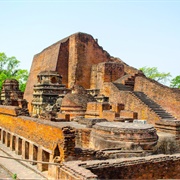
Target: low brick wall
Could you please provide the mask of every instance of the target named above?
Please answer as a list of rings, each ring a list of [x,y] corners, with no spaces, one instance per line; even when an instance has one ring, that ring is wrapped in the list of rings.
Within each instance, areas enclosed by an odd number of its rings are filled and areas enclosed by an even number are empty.
[[[144,159],[139,159],[130,161],[126,161],[119,163],[115,163],[107,165],[102,166],[101,168],[95,167],[88,168],[92,172],[98,176],[98,179],[169,179],[167,178],[175,179],[179,179],[180,177],[179,171],[180,169],[180,156],[176,157],[177,156],[158,156],[156,157],[148,158],[148,157]]]
[[[119,159],[107,160],[101,161],[99,160],[79,162],[77,161],[67,162],[63,164],[59,171],[59,179],[70,179],[74,180],[78,179],[93,179],[91,180],[100,179],[155,179],[180,179],[180,154],[175,155],[159,155],[143,157]]]

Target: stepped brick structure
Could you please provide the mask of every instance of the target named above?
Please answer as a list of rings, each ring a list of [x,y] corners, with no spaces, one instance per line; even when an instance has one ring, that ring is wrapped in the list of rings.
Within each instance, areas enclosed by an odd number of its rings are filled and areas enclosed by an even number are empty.
[[[5,80],[2,87],[1,95],[1,99],[5,105],[6,102],[4,102],[8,99],[9,99],[9,103],[11,103],[11,105],[16,105],[18,104],[17,100],[18,102],[18,99],[23,99],[23,94],[19,89],[19,82],[17,80],[13,79],[12,80],[6,79],[8,80]]]
[[[22,158],[32,160],[32,164],[40,171],[48,171],[48,177],[52,179],[70,179],[74,180],[85,179],[147,179],[170,178],[179,178],[180,160],[179,152],[180,148],[180,135],[179,131],[180,123],[180,89],[175,89],[167,87],[157,82],[146,77],[141,71],[128,65],[120,59],[110,56],[98,43],[92,36],[84,33],[76,33],[48,47],[38,54],[34,56],[23,100],[22,93],[17,94],[18,88],[18,83],[14,81],[5,81],[1,94],[0,117],[0,138],[1,142],[17,154],[22,156]],[[159,153],[162,148],[171,148],[171,153],[178,153],[175,155],[152,155]],[[24,99],[27,99],[29,113],[22,113],[25,106],[23,106]],[[168,141],[168,146],[166,137],[172,137]],[[48,164],[40,163],[42,161]]]
[[[52,106],[53,105],[54,105],[60,93],[61,94],[66,93],[67,89],[66,90],[65,85],[61,84],[63,82],[61,81],[62,77],[56,72],[52,71],[44,71],[40,73],[39,73],[37,77],[38,77],[38,83],[34,85],[33,99],[31,105],[32,103],[32,116],[40,115],[47,106],[48,105]]]
[[[5,105],[6,106],[17,106],[16,110],[17,110],[19,115],[22,115],[29,116],[29,112],[27,108],[28,102],[24,99],[23,98],[23,94],[19,89],[19,82],[17,80],[13,79],[8,79],[3,82],[1,94],[1,104]]]

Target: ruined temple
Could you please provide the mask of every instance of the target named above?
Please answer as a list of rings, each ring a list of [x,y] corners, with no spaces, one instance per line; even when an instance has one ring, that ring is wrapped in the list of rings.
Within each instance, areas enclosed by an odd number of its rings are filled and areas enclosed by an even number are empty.
[[[74,180],[85,179],[132,179],[136,178],[143,179],[180,178],[179,172],[180,162],[180,154],[173,154],[174,152],[179,153],[180,148],[179,144],[180,136],[180,90],[168,87],[146,77],[142,72],[135,68],[128,65],[120,59],[112,56],[100,46],[97,41],[91,35],[83,33],[76,33],[48,47],[38,54],[34,56],[25,92],[23,98],[27,100],[30,117],[25,114],[20,114],[17,110],[19,104],[4,104],[0,105],[0,136],[1,142],[22,157],[33,161],[33,165],[40,171],[47,171],[49,178],[60,179],[70,179]],[[1,102],[12,99],[13,95],[12,90],[17,91],[17,83],[6,81],[1,94]],[[171,142],[171,146],[174,146],[170,150],[171,155],[162,154],[162,149],[160,145],[167,139]],[[5,97],[5,93],[10,91],[9,95]],[[39,163],[42,161],[48,164]]]
[[[138,113],[138,119],[148,119],[151,123],[155,124],[155,121],[163,118],[180,119],[179,111],[180,107],[179,102],[179,91],[175,89],[170,88],[159,83],[144,76],[142,72],[128,65],[120,59],[112,57],[109,53],[102,48],[92,36],[84,33],[76,33],[48,47],[38,54],[34,56],[25,92],[24,97],[29,103],[29,109],[31,112],[31,103],[33,99],[33,88],[37,81],[37,75],[43,71],[57,71],[62,77],[62,83],[68,88],[72,88],[75,84],[83,86],[87,90],[96,92],[100,91],[104,95],[109,97],[109,102],[125,104],[125,110]]]

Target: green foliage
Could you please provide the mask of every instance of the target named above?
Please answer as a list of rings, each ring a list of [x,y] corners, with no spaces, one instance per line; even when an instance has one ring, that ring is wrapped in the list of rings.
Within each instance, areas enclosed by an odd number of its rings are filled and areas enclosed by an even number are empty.
[[[178,76],[177,76],[171,80],[170,88],[171,87],[176,88],[180,88],[180,75]]]
[[[163,84],[168,83],[166,82],[170,81],[171,74],[169,73],[159,72],[157,68],[158,67],[145,67],[147,66],[140,68],[140,70],[144,73],[146,77],[153,79]]]
[[[13,180],[14,179],[17,179],[17,174],[16,173],[12,175]]]
[[[0,90],[2,89],[2,85],[4,81],[4,80],[9,79],[15,79],[19,81],[20,90],[24,92],[25,89],[28,76],[28,71],[23,69],[18,69],[20,63],[21,62],[14,57],[15,56],[11,57],[7,57],[5,53],[1,52],[3,53],[0,53]]]

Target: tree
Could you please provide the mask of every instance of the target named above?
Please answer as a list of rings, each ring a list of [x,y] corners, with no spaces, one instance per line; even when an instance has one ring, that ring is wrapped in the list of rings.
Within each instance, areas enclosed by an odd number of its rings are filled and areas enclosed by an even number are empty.
[[[9,79],[15,79],[19,81],[20,90],[24,92],[25,89],[28,76],[28,71],[24,69],[18,69],[19,65],[20,65],[20,61],[15,58],[14,56],[12,57],[7,57],[5,53],[1,52],[0,55],[0,90],[2,89],[2,85],[4,81],[4,80]]]
[[[176,88],[180,88],[180,75],[178,76],[177,76],[171,80],[170,88],[171,87]]]
[[[170,81],[171,74],[168,72],[169,73],[159,72],[157,68],[158,67],[145,67],[147,66],[140,68],[140,70],[144,73],[146,77],[153,79],[163,84],[168,83],[166,82]]]

